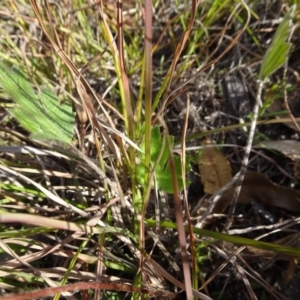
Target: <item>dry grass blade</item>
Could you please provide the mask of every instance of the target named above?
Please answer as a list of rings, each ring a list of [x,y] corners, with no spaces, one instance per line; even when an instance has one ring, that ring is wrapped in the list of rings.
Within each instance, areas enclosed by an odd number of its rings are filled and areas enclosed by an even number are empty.
[[[139,288],[124,284],[113,283],[101,282],[82,282],[80,283],[70,284],[65,286],[49,288],[41,290],[37,290],[29,292],[26,292],[22,294],[9,296],[0,297],[0,300],[29,300],[35,298],[40,298],[53,295],[59,293],[63,293],[67,291],[90,290],[98,289],[118,291],[122,291],[143,293],[147,294],[151,297],[155,296],[170,297],[175,295],[169,292],[157,290],[150,289],[145,287],[146,288]]]
[[[193,75],[188,78],[185,82],[174,89],[171,93],[167,95],[166,99],[164,101],[164,106],[159,110],[158,114],[160,115],[167,105],[168,104],[172,103],[174,99],[180,95],[182,90],[184,90],[185,86],[190,82],[192,81],[202,73],[218,62],[220,59],[234,47],[239,39],[245,31],[250,21],[250,14],[248,6],[246,5],[244,1],[241,1],[244,8],[246,9],[247,13],[247,19],[242,29],[240,29],[232,40],[230,44],[217,58],[210,61],[202,67]],[[225,27],[221,31],[225,32],[227,28]]]
[[[104,135],[104,140],[109,143],[110,148],[112,151],[116,151],[115,147],[112,147],[114,144],[106,133],[105,131],[101,130],[101,127],[98,122],[92,105],[89,97],[86,91],[90,93],[94,99],[99,99],[95,93],[81,73],[69,58],[62,48],[59,40],[58,35],[52,26],[54,38],[52,38],[46,27],[37,4],[35,0],[31,0],[31,4],[37,17],[41,27],[43,31],[49,40],[52,46],[55,51],[66,65],[71,73],[74,81],[76,83],[77,89],[82,101],[81,105],[89,118],[90,122],[98,131],[100,135]],[[114,124],[105,109],[102,105],[100,101],[98,101],[101,108],[106,117],[110,122],[110,126],[114,129]],[[48,14],[50,14],[49,5],[48,1],[46,1],[46,7]],[[120,133],[120,137],[125,139],[127,142],[131,140],[125,137]],[[134,144],[131,142],[129,143],[132,145]],[[117,158],[118,156],[116,152]]]
[[[193,262],[192,263],[192,274],[197,274],[199,270],[198,271],[198,266],[196,258],[197,258],[195,239],[192,229],[192,224],[189,209],[188,202],[187,189],[184,181],[184,203],[186,211],[188,225],[189,229],[190,243],[192,258]],[[189,111],[190,105],[190,100],[188,96],[187,101],[187,106],[184,125],[183,130],[181,145],[181,154],[182,152],[181,158],[182,174],[182,178],[186,178],[185,170],[186,158],[186,146],[185,141],[188,124]],[[192,278],[193,286],[196,290],[198,287],[198,276],[195,276]]]
[[[86,216],[89,215],[76,207],[70,204],[68,204],[59,197],[55,195],[45,188],[39,184],[35,182],[29,178],[19,173],[14,171],[11,169],[4,166],[0,166],[0,169],[7,173],[15,176],[22,179],[23,181],[31,183],[34,186],[39,190],[43,192],[47,197],[57,203],[72,210],[82,216]]]
[[[78,233],[92,234],[111,233],[121,234],[127,232],[124,230],[112,227],[94,227],[83,224],[77,224],[72,222],[57,220],[50,219],[45,217],[36,216],[27,214],[0,213],[0,219],[1,223],[21,223],[39,226],[60,229],[65,230],[74,231]]]
[[[169,162],[171,171],[172,179],[172,185],[174,189],[174,195],[173,195],[175,211],[176,222],[178,227],[178,234],[180,249],[182,260],[183,269],[185,281],[185,289],[191,300],[192,294],[192,289],[191,274],[188,257],[187,248],[187,244],[186,235],[184,231],[184,222],[181,207],[179,195],[178,182],[177,182],[175,166],[172,151],[170,144],[169,138],[167,136],[166,142],[169,149]],[[169,133],[166,124],[161,120],[164,127],[165,132]]]
[[[93,299],[141,299],[254,299],[298,299],[290,291],[300,273],[296,260],[299,255],[299,185],[296,178],[299,173],[297,125],[290,122],[300,121],[298,74],[299,64],[297,28],[287,37],[299,11],[293,0],[259,1],[225,1],[121,0],[82,1],[2,0],[0,11],[0,59],[7,63],[7,69],[2,68],[2,74],[10,74],[11,68],[26,74],[27,86],[19,90],[20,81],[13,73],[10,78],[17,83],[9,92],[3,77],[0,86],[0,299],[39,299],[44,298]],[[47,111],[51,117],[74,101],[75,106],[66,146],[31,139],[32,130],[18,119],[29,114],[32,120],[44,120]],[[27,94],[29,88],[43,106],[26,115],[25,105],[19,104],[20,113],[13,118],[8,112],[17,91]],[[52,90],[58,109],[54,112],[41,102],[44,89]],[[256,81],[259,65],[263,66],[258,76],[265,80],[264,93]],[[281,100],[281,107],[272,112],[270,104]],[[237,184],[241,190],[235,199],[235,187],[240,175],[245,178]],[[200,146],[204,137],[212,141],[210,145]],[[201,205],[200,199],[206,201],[201,215],[197,207]],[[259,147],[265,142],[266,149],[253,149],[252,142]],[[232,227],[225,233],[220,232],[232,221]],[[261,64],[265,52],[272,56]],[[53,122],[45,122],[45,133]],[[51,141],[59,135],[54,128]],[[42,129],[38,121],[32,127]],[[277,72],[269,76],[276,66]],[[225,225],[230,205],[229,219]],[[244,173],[246,166],[251,172]]]

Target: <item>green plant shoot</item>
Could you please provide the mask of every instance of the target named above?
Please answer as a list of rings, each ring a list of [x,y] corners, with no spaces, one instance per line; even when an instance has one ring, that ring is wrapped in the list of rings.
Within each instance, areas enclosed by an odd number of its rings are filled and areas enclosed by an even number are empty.
[[[155,175],[155,179],[157,183],[159,189],[171,194],[174,193],[172,183],[172,178],[171,171],[169,163],[169,154],[167,145],[162,140],[162,135],[158,126],[152,127],[151,136],[151,165],[156,166],[154,171]],[[176,174],[179,190],[183,190],[183,181],[181,167],[181,161],[180,157],[175,156],[174,159]],[[145,165],[143,163],[144,159],[144,155],[140,152],[139,158],[141,163],[139,165],[137,169],[137,177],[140,184],[144,184]],[[189,155],[186,159],[186,174],[189,170],[190,166],[190,159]],[[174,136],[169,136],[172,145],[173,147],[174,141]],[[145,145],[146,144],[142,143],[141,148],[144,153]],[[186,185],[189,185],[189,180],[186,180]]]
[[[273,73],[285,63],[287,59],[287,56],[291,46],[289,42],[287,42],[288,37],[289,37],[292,20],[295,11],[296,5],[293,5],[290,9],[286,14],[283,20],[278,27],[276,31],[272,41],[263,59],[260,71],[258,78],[263,81],[264,81]]]
[[[60,104],[56,96],[50,91],[43,89],[40,92],[36,93],[30,83],[21,72],[13,68],[8,67],[4,63],[0,61],[0,84],[9,96],[16,102],[16,106],[7,110],[17,119],[21,126],[31,133],[31,138],[33,139],[45,141],[53,141],[66,146],[70,145],[72,140],[75,117],[72,111],[71,105],[67,104]]]

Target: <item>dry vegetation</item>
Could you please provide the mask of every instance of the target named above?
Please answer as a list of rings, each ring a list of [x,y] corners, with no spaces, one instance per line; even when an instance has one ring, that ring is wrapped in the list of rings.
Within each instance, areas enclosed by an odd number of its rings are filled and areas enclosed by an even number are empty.
[[[193,1],[176,0],[114,1],[45,1],[2,0],[0,10],[0,262],[0,299],[298,299],[300,291],[299,247],[300,177],[300,149],[299,136],[300,8],[296,1],[215,0]]]

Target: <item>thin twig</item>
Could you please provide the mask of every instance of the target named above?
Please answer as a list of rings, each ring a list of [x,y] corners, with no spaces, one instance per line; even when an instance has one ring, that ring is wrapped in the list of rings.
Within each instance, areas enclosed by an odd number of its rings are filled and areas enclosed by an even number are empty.
[[[242,163],[241,169],[239,173],[239,176],[236,182],[236,187],[234,191],[233,200],[230,207],[225,225],[225,229],[227,232],[232,223],[234,213],[237,202],[245,175],[247,168],[248,163],[253,141],[254,136],[258,118],[259,107],[261,104],[261,99],[263,87],[264,86],[263,81],[258,81],[258,91],[257,93],[255,105],[253,111],[253,118],[246,147],[245,152]]]

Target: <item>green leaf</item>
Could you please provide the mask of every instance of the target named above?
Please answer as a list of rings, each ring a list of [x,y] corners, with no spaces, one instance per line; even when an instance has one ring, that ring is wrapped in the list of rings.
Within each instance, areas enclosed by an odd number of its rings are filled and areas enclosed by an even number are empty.
[[[26,130],[30,132],[33,139],[50,141],[54,141],[66,145],[70,145],[72,140],[75,117],[72,111],[71,105],[65,104],[60,105],[56,96],[52,92],[43,89],[38,93],[35,92],[30,83],[17,69],[10,68],[0,61],[0,84],[6,92],[16,103],[15,107],[8,110]]]
[[[286,62],[288,53],[291,45],[287,41],[288,37],[289,37],[292,20],[295,11],[296,5],[293,5],[290,9],[286,14],[283,20],[278,27],[276,31],[272,41],[263,59],[263,60],[258,78],[263,81],[265,80]]]
[[[174,193],[172,182],[172,178],[170,166],[169,161],[169,153],[167,143],[163,143],[162,138],[159,127],[156,126],[152,128],[151,135],[151,165],[156,167],[154,171],[157,184],[159,189],[171,194]],[[183,183],[181,167],[181,161],[180,157],[174,157],[175,170],[178,184],[179,190],[183,190]],[[137,172],[137,177],[140,184],[144,185],[144,176],[146,169],[143,163],[145,157],[141,152],[139,158],[141,163],[138,165]],[[190,166],[190,157],[186,157],[186,174],[189,170]],[[173,147],[174,141],[174,136],[168,136],[170,142]],[[144,153],[145,145],[146,144],[142,143],[141,148]],[[186,184],[188,185],[190,181],[186,180]]]

